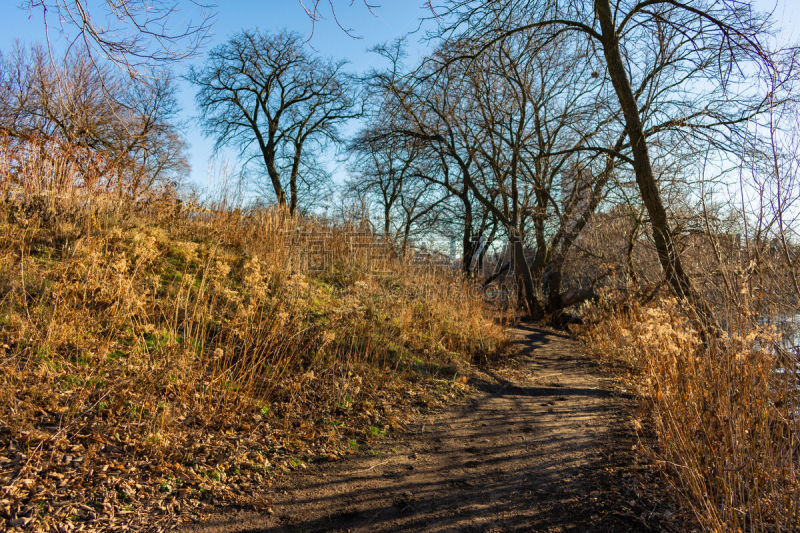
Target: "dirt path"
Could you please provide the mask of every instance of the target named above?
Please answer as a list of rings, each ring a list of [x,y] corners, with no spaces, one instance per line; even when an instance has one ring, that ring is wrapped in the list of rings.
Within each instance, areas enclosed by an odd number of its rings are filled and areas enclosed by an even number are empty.
[[[516,330],[524,350],[514,366],[499,373],[487,371],[476,381],[478,391],[460,408],[427,417],[403,441],[390,443],[392,451],[377,457],[355,457],[336,464],[316,467],[276,489],[273,515],[228,513],[193,530],[199,532],[370,531],[634,531],[658,529],[657,514],[630,496],[612,473],[622,457],[630,461],[631,438],[620,437],[629,400],[613,392],[594,366],[579,356],[573,341],[563,335],[530,327]]]

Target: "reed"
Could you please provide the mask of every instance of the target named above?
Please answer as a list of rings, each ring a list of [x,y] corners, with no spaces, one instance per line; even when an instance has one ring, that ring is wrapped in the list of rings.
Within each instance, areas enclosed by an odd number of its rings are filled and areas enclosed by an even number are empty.
[[[798,420],[798,353],[781,347],[779,334],[773,326],[755,326],[740,309],[731,308],[725,312],[727,333],[704,342],[676,300],[665,298],[644,305],[632,299],[606,294],[601,300],[585,309],[587,321],[580,331],[590,353],[615,365],[645,401],[647,419],[654,429],[656,441],[649,452],[662,464],[686,507],[692,509],[700,524],[709,531],[794,531],[800,527],[800,424]]]
[[[383,243],[354,226],[296,217],[271,209],[243,210],[220,204],[208,209],[167,195],[133,199],[78,184],[67,155],[45,146],[24,156],[6,152],[0,164],[0,457],[0,527],[46,530],[64,526],[110,528],[193,517],[214,500],[267,506],[269,481],[277,472],[298,468],[310,460],[335,459],[398,427],[421,406],[458,394],[471,361],[503,353],[506,343],[503,328],[479,295],[447,268],[394,255]]]

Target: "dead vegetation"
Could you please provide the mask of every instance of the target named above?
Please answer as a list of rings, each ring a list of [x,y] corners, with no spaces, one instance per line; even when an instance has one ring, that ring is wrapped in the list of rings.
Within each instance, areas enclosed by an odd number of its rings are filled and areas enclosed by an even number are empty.
[[[71,530],[167,527],[202,514],[210,503],[223,501],[268,509],[270,481],[276,473],[301,468],[310,461],[332,460],[361,448],[397,428],[417,409],[459,393],[471,358],[484,358],[504,351],[504,330],[460,280],[439,269],[379,253],[381,244],[352,229],[266,210],[203,209],[169,201],[134,202],[79,190],[37,191],[51,167],[29,160],[23,171],[4,175],[0,222],[0,406],[0,529]]]
[[[589,351],[599,357],[615,364],[623,380],[643,399],[645,424],[653,424],[658,443],[650,450],[650,458],[662,466],[676,490],[683,505],[692,509],[699,523],[708,531],[794,531],[800,521],[800,425],[797,402],[798,381],[796,352],[781,350],[776,342],[780,338],[773,326],[753,327],[745,320],[728,323],[729,333],[705,341],[683,309],[672,299],[660,299],[647,304],[608,295],[586,310],[587,324],[580,329]]]
[[[56,65],[43,49],[20,50],[0,62],[0,136],[0,501],[0,529],[166,528],[221,501],[269,510],[268,489],[274,475],[370,446],[417,409],[460,391],[470,362],[504,352],[504,334],[466,278],[526,315],[558,324],[579,321],[589,352],[609,361],[644,402],[643,421],[658,437],[646,458],[659,464],[702,526],[711,530],[783,531],[799,529],[797,323],[800,298],[798,46],[779,47],[773,19],[743,0],[637,1],[552,2],[444,1],[429,39],[430,55],[408,65],[403,40],[376,49],[386,64],[362,77],[359,87],[373,96],[355,113],[350,76],[339,79],[340,62],[307,58],[296,79],[315,85],[310,68],[330,80],[280,128],[285,86],[251,74],[270,65],[261,54],[227,54],[255,34],[239,34],[210,54],[207,76],[194,75],[207,132],[238,149],[250,180],[269,175],[247,210],[224,203],[203,207],[178,194],[187,170],[172,83],[160,67],[189,56],[203,40],[210,18],[178,26],[142,24],[151,19],[175,22],[171,2],[101,2],[87,14],[83,0],[75,2],[81,18],[61,2],[21,2],[31,10],[50,8],[87,45]],[[317,156],[345,141],[339,126],[359,114],[362,122],[348,149],[360,159],[351,171],[349,194],[329,195],[330,176]],[[404,253],[413,235],[460,247],[461,276]],[[242,107],[240,86],[215,83],[223,67],[243,76],[254,101]],[[257,109],[244,128],[218,105],[226,93],[231,109]],[[291,215],[317,209],[339,213],[345,224]],[[94,23],[104,8],[118,23],[105,30]],[[270,122],[265,140],[255,120],[264,113]],[[478,280],[485,263],[498,267],[486,280]],[[188,47],[175,55],[162,47],[183,42]],[[290,212],[260,208],[273,200]],[[285,49],[305,54],[298,38]],[[383,225],[383,242],[367,228]],[[588,302],[580,318],[572,314],[579,302]],[[315,2],[305,12],[317,21]]]

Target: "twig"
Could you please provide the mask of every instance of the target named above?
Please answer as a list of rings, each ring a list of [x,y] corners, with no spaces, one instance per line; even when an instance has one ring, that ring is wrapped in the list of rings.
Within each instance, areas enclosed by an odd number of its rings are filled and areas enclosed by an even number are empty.
[[[377,463],[374,465],[365,469],[355,471],[352,473],[358,473],[370,471],[380,466],[387,464],[391,462],[391,460],[385,460],[387,461]]]

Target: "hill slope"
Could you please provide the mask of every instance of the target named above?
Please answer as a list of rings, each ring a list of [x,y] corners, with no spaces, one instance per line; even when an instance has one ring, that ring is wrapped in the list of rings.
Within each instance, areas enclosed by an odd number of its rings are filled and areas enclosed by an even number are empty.
[[[150,527],[201,514],[213,502],[227,501],[257,508],[265,503],[273,472],[302,468],[308,461],[338,459],[397,427],[415,410],[459,394],[464,385],[458,378],[474,360],[501,354],[505,345],[504,331],[469,287],[434,264],[397,258],[362,232],[260,210],[248,213],[191,209],[175,204],[120,205],[77,197],[57,200],[37,197],[0,204],[0,388],[0,528],[24,529]]]

